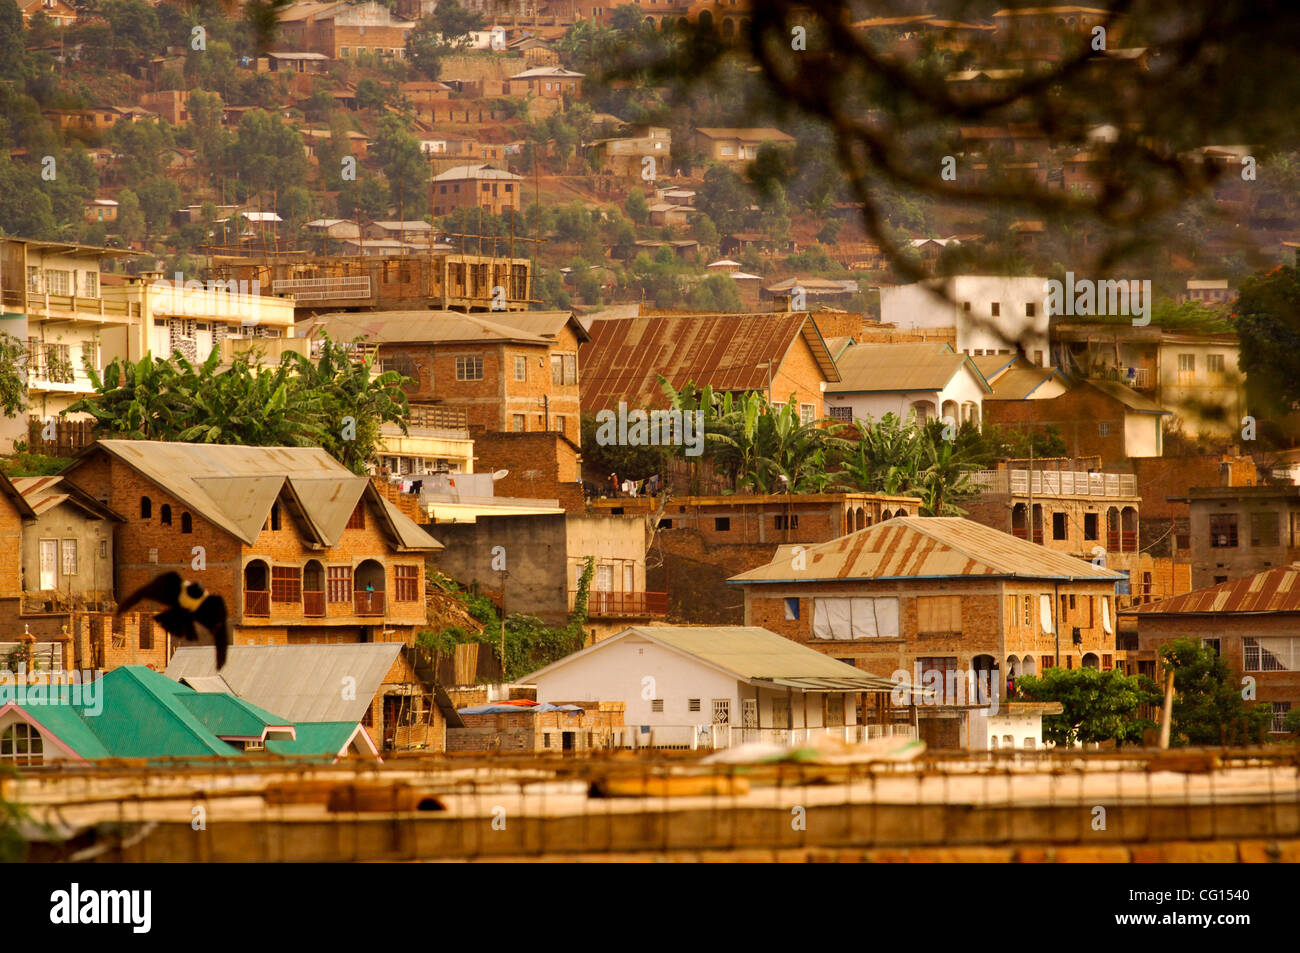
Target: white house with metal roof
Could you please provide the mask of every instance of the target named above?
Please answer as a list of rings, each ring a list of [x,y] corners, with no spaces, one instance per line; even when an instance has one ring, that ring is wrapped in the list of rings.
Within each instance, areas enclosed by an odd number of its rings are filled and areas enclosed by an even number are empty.
[[[854,742],[888,733],[911,733],[911,725],[864,725],[858,713],[874,706],[882,711],[894,684],[757,626],[640,626],[631,628],[534,672],[525,681],[536,685],[538,702],[556,704],[595,699],[624,702],[629,746],[718,747],[758,740],[786,743],[801,740],[820,730]]]
[[[979,426],[982,419],[982,402],[993,390],[969,355],[957,353],[945,342],[891,344],[854,344],[843,349],[835,361],[841,380],[827,383],[824,390],[827,416],[847,422],[866,419],[879,420],[888,413],[906,420],[913,413],[921,424],[934,419],[943,419],[958,424],[969,421]]]

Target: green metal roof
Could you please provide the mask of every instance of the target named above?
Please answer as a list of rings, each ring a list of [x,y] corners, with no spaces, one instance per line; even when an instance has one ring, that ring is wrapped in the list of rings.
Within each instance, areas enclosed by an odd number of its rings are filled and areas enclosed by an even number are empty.
[[[297,725],[297,740],[274,740],[266,742],[266,749],[274,754],[301,756],[315,756],[326,757],[332,760],[342,749],[352,736],[357,727],[357,722],[320,722]]]

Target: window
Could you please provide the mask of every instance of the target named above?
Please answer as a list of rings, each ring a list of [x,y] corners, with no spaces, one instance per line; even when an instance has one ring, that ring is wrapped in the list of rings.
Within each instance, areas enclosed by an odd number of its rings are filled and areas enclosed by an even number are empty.
[[[481,356],[457,356],[456,361],[456,377],[458,381],[483,380],[483,360]]]
[[[1186,386],[1194,383],[1195,373],[1195,354],[1178,354],[1178,376],[1177,381],[1180,386]]]
[[[1032,597],[1027,595],[1022,598],[1022,618],[1024,627],[1030,627],[1032,623]]]
[[[1055,657],[1050,655],[1045,655],[1040,658],[1041,669],[1045,669],[1055,667]]]
[[[364,500],[359,500],[350,516],[345,528],[350,529],[365,529],[365,517]]]
[[[798,515],[776,515],[774,518],[774,528],[779,530],[782,529],[796,529],[799,525],[799,519]]]
[[[688,712],[701,712],[701,699],[697,698],[688,699]]]
[[[394,575],[395,601],[402,602],[414,602],[419,601],[418,585],[419,581],[419,566],[397,565],[394,569]]]
[[[271,508],[269,516],[269,526],[271,531],[279,531],[281,527],[280,508],[278,503],[274,503]]]
[[[327,568],[327,598],[330,603],[350,603],[352,599],[352,568],[348,566],[332,566]]]
[[[1225,359],[1223,354],[1210,354],[1206,356],[1207,372],[1213,375],[1222,375],[1225,371]]]
[[[730,699],[712,699],[712,720],[713,724],[730,724]]]
[[[814,616],[812,630],[812,638],[830,640],[849,640],[873,638],[898,638],[900,634],[898,601],[897,597],[859,598],[829,597],[818,597],[813,600]]]
[[[1253,638],[1247,637],[1243,639],[1244,661],[1244,670],[1248,672],[1295,671],[1300,668],[1300,638],[1279,637],[1263,638]]]
[[[1250,513],[1251,547],[1276,547],[1279,542],[1278,518],[1276,513]]]
[[[564,384],[569,385],[577,384],[576,354],[563,354],[564,374]]]
[[[78,543],[76,539],[62,539],[61,544],[61,557],[62,575],[67,576],[75,576],[78,572]]]
[[[1237,514],[1217,514],[1211,516],[1209,520],[1210,538],[1210,547],[1215,548],[1234,548],[1238,546],[1237,519]]]
[[[520,414],[514,414],[512,417],[512,428],[513,432],[520,433],[525,432],[526,426],[526,415]]]
[[[800,422],[804,425],[811,424],[814,419],[815,405],[811,404],[800,404]]]
[[[798,620],[800,617],[800,600],[796,597],[788,597],[784,599],[785,617],[786,620]]]
[[[715,517],[714,522],[715,531],[722,532],[730,531],[730,517]]]
[[[938,673],[941,686],[946,686],[949,672],[957,673],[957,657],[919,657],[917,661],[921,672],[922,686],[932,683],[934,676],[928,674],[932,672]],[[940,692],[946,694],[942,687]]]
[[[1291,703],[1284,701],[1273,701],[1271,705],[1273,717],[1269,731],[1279,733],[1285,731],[1284,724],[1286,718],[1291,709]]]
[[[991,305],[991,316],[996,317],[1000,316],[1000,302],[993,302]]]
[[[566,429],[566,416],[557,416],[555,422],[555,428],[559,433],[564,433]]]
[[[160,508],[160,525],[171,525],[172,521],[171,516],[171,508],[169,504],[163,504]]]
[[[138,635],[138,642],[140,650],[152,650],[154,647],[154,627],[152,622],[148,620],[141,620]]]
[[[851,423],[853,420],[852,408],[848,406],[836,406],[828,409],[828,414],[831,419]]]
[[[297,567],[272,567],[271,574],[271,598],[273,602],[290,603],[301,601],[301,570]]]
[[[1084,540],[1097,540],[1099,529],[1099,514],[1095,513],[1084,513]]]
[[[514,359],[514,376],[516,381],[526,381],[527,377],[527,357],[517,355]]]
[[[45,274],[46,282],[46,293],[60,295],[71,295],[73,291],[72,272],[67,270],[46,270]]]
[[[11,725],[0,736],[0,762],[7,762],[19,765],[33,765],[43,763],[43,744],[41,736],[37,730],[29,724],[23,722]]]
[[[1068,537],[1068,531],[1067,514],[1062,512],[1052,513],[1052,538],[1055,540],[1066,540]]]
[[[192,534],[192,515],[187,511],[182,513],[181,518],[181,530],[182,534]]]
[[[1104,438],[1111,436],[1111,422],[1107,421],[1098,422],[1098,430],[1099,436]]]
[[[146,496],[140,498],[140,519],[150,519],[152,515],[152,503],[150,498]]]
[[[1216,657],[1221,657],[1221,639],[1217,638],[1203,638],[1200,645],[1205,648],[1210,648],[1214,653]]]
[[[553,386],[561,386],[563,382],[563,360],[561,355],[556,354],[551,356],[551,382]]]
[[[1036,303],[1026,303],[1026,317],[1032,318],[1036,316]]]
[[[651,709],[652,713],[664,713],[664,699],[651,699]]]
[[[957,634],[961,632],[961,597],[954,595],[946,596],[923,596],[917,598],[918,635]]]

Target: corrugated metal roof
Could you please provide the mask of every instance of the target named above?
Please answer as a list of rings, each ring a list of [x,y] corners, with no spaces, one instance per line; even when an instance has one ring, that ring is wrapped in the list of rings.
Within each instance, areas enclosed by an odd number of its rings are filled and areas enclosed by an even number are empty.
[[[1158,601],[1125,611],[1138,615],[1161,614],[1300,612],[1300,565],[1292,564]]]
[[[425,311],[377,311],[353,313],[335,313],[320,315],[311,320],[305,336],[316,337],[326,332],[333,341],[349,342],[364,336],[374,343],[469,343],[509,341],[538,344],[550,343],[544,335],[497,319],[453,312]]]
[[[1119,401],[1131,410],[1141,413],[1147,413],[1163,415],[1168,415],[1172,413],[1164,409],[1158,404],[1143,396],[1125,385],[1113,381],[1099,380],[1086,380],[1086,384]]]
[[[841,382],[828,384],[826,391],[832,393],[922,392],[942,390],[964,368],[986,393],[992,390],[978,368],[967,355],[955,353],[948,344],[941,342],[891,344],[856,344],[844,351],[836,362],[841,376]]]
[[[370,486],[368,479],[352,473],[323,449],[312,447],[264,447],[127,440],[101,440],[95,445],[118,457],[183,502],[202,517],[252,546],[266,521],[273,503],[285,487],[298,503],[316,540],[324,545],[334,545],[362,493]],[[387,517],[396,542],[403,548],[433,550],[443,546],[371,488],[369,498]]]
[[[807,342],[828,380],[839,378],[832,358],[814,324],[801,312],[779,312],[759,315],[730,314],[655,315],[593,320],[588,329],[592,339],[580,349],[582,406],[584,411],[616,406],[623,399],[632,407],[661,407],[667,404],[656,375],[662,374],[677,389],[692,381],[698,386],[711,385],[715,391],[767,391],[769,370],[765,363],[771,361],[774,398],[782,399],[784,382],[779,379],[780,366],[799,337]]]
[[[119,515],[102,503],[90,496],[60,475],[53,476],[17,477],[7,482],[31,511],[28,515],[40,516],[66,502],[97,518],[122,520]]]
[[[333,645],[233,645],[220,675],[237,696],[293,722],[360,722],[401,650],[401,643],[362,643]],[[178,681],[195,676],[206,678],[217,674],[214,653],[202,647],[182,646],[174,653],[166,671],[167,677]],[[344,699],[341,687],[347,684],[355,685],[355,699]],[[355,683],[344,682],[348,678],[355,679]]]
[[[730,578],[735,584],[804,581],[985,576],[1043,579],[1108,581],[1123,578],[1120,574],[961,517],[898,517],[804,550],[803,569],[795,569],[791,559],[781,557],[768,564]]]
[[[764,628],[751,626],[635,626],[529,675],[525,681],[531,681],[578,657],[600,652],[615,642],[631,635],[639,636],[711,664],[747,682],[762,681],[813,691],[890,691],[896,686],[892,681],[864,672],[824,654]]]
[[[999,376],[993,386],[993,392],[988,399],[1009,400],[1018,400],[1025,399],[1050,379],[1059,375],[1055,369],[1027,367],[1015,367]]]
[[[514,311],[492,313],[492,322],[501,326],[518,329],[540,337],[555,338],[565,326],[572,322],[576,334],[580,343],[591,339],[584,328],[571,311]]]

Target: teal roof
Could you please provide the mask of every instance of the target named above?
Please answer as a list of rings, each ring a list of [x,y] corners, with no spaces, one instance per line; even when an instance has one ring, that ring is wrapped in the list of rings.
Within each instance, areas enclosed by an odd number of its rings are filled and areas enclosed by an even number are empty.
[[[318,722],[297,725],[296,740],[292,741],[274,740],[266,742],[266,749],[274,754],[301,756],[326,756],[331,759],[338,754],[352,736],[357,727],[357,722]]]
[[[99,693],[91,705],[83,686],[80,699],[73,695],[71,686],[60,686],[57,696],[17,705],[50,735],[85,759],[106,758],[240,757],[245,752],[220,737],[263,737],[268,726],[284,726],[291,722],[229,694],[202,694],[144,666],[123,666],[104,675],[95,686]]]

